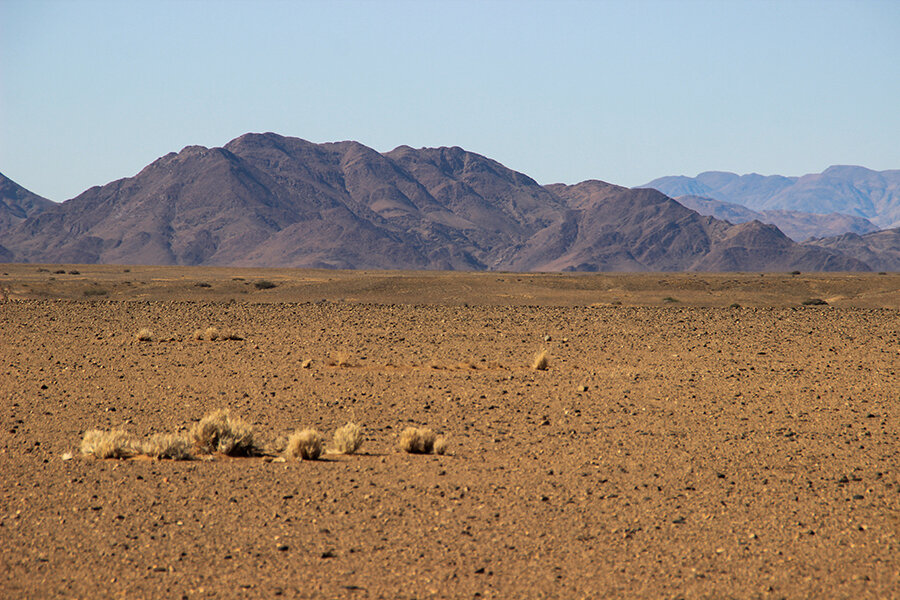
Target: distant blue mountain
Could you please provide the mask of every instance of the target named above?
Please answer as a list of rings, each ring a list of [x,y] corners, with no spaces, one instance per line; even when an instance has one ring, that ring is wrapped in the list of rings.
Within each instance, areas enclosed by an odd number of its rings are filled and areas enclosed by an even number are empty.
[[[705,172],[695,177],[673,176],[659,178],[639,187],[654,188],[671,197],[686,196],[698,196],[742,205],[757,211],[784,210],[821,214],[839,213],[867,219],[880,228],[900,227],[900,170],[876,171],[856,166],[831,166],[822,173],[805,175],[801,177],[765,176],[754,174],[742,175],[726,172]]]

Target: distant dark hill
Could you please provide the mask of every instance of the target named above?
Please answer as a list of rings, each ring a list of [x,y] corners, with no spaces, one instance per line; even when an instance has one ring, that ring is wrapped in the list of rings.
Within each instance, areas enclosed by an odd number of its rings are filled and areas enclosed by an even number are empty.
[[[876,226],[865,218],[835,213],[824,215],[797,211],[775,210],[754,211],[742,205],[694,196],[680,196],[675,198],[679,203],[701,214],[711,216],[737,224],[756,220],[776,226],[791,239],[800,242],[811,238],[828,237],[848,232],[863,234],[878,230]]]
[[[29,217],[34,216],[51,208],[57,206],[54,202],[32,193],[0,173],[0,235]]]
[[[867,269],[866,264],[822,248],[796,245],[771,226],[737,226],[695,213],[653,189],[632,190],[597,181],[545,186],[488,158],[456,147],[415,149],[404,146],[383,154],[356,142],[316,143],[269,133],[243,135],[221,148],[189,147],[158,159],[133,177],[89,189],[77,197],[17,223],[1,238],[0,260],[55,262],[267,266],[375,269],[612,270],[663,271],[690,270],[846,270]]]
[[[750,175],[737,175],[733,173],[713,172],[702,173],[696,177],[662,177],[642,186],[657,189],[670,196],[694,195],[742,205],[755,210],[785,210],[819,214],[837,213],[866,218],[880,228],[900,227],[900,170],[876,171],[856,166],[833,166],[820,173],[794,177]]]
[[[847,256],[855,258],[866,263],[875,271],[900,271],[900,227],[861,235],[849,233],[834,237],[811,240],[804,245],[821,247],[834,252],[839,252]]]

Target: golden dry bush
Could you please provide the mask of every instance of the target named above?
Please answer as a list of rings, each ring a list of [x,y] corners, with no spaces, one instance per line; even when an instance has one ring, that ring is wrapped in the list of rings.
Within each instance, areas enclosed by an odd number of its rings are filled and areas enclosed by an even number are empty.
[[[443,455],[447,453],[448,447],[448,442],[445,437],[441,436],[434,441],[433,450],[435,454]]]
[[[252,426],[239,418],[230,416],[230,410],[224,409],[212,412],[205,416],[190,429],[190,437],[194,444],[205,452],[220,452],[224,454],[236,456],[246,456],[255,454],[258,450],[254,440]]]
[[[288,439],[285,453],[290,457],[298,458],[306,460],[313,460],[318,459],[322,452],[322,437],[320,433],[314,429],[296,430]]]
[[[192,335],[193,339],[198,340],[203,340],[204,338],[204,331],[200,329],[198,329],[194,331]]]
[[[139,453],[138,443],[131,435],[122,430],[105,431],[101,430],[90,430],[85,433],[80,446],[82,454],[91,455],[98,459],[113,458],[123,459],[131,457]]]
[[[153,340],[153,333],[150,329],[146,328],[142,328],[137,332],[136,337],[138,341],[144,342],[148,342]]]
[[[362,446],[364,439],[362,428],[354,422],[349,422],[336,430],[333,436],[332,445],[333,451],[342,454],[354,454]]]
[[[219,337],[219,330],[215,327],[210,326],[204,332],[204,339],[211,341],[216,341]]]
[[[537,354],[535,356],[532,365],[532,369],[537,370],[547,370],[549,366],[549,354],[546,350],[542,350]]]
[[[414,454],[430,454],[433,450],[436,437],[433,431],[427,428],[422,428],[408,427],[402,431],[400,435],[399,446],[402,451]]]
[[[141,453],[151,457],[159,459],[190,460],[192,456],[190,439],[184,434],[155,434],[140,444]]]

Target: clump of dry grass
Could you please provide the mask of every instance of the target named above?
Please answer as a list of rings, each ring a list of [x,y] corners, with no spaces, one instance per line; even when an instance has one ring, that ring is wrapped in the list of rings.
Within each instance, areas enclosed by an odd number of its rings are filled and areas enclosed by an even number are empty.
[[[549,367],[549,354],[547,350],[542,350],[537,354],[535,356],[532,365],[532,370],[547,370]]]
[[[142,328],[137,332],[136,336],[137,340],[143,342],[147,342],[152,341],[154,336],[151,330],[147,328]]]
[[[232,340],[243,340],[243,338],[236,333],[230,330],[225,330],[221,331],[212,325],[204,330],[199,329],[194,331],[193,338],[197,340],[219,341]]]
[[[400,449],[405,452],[415,454],[429,454],[433,451],[436,438],[435,434],[431,429],[423,428],[408,427],[401,432],[399,442]]]
[[[190,429],[190,437],[194,444],[204,451],[209,452],[217,451],[229,455],[251,455],[257,453],[258,449],[254,440],[252,426],[239,418],[231,416],[228,409],[215,411],[205,416]]]
[[[314,429],[296,430],[288,439],[285,452],[289,457],[300,458],[306,460],[313,460],[318,459],[322,452],[322,437],[320,433]]]
[[[448,447],[448,441],[443,437],[439,437],[434,441],[433,450],[435,454],[443,455],[447,453]]]
[[[362,428],[354,422],[349,422],[336,430],[333,436],[332,447],[335,452],[342,454],[354,454],[362,446],[364,439]]]
[[[98,459],[113,458],[122,459],[129,458],[139,453],[138,443],[131,435],[120,429],[108,431],[98,430],[88,430],[84,435],[80,447],[82,454],[91,455]]]
[[[191,446],[189,438],[183,434],[155,434],[140,445],[141,453],[154,458],[160,459],[189,460],[193,457],[191,451]]]

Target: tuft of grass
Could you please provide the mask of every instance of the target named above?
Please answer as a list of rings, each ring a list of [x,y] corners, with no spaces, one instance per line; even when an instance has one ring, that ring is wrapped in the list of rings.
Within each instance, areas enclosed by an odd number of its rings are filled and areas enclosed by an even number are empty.
[[[536,354],[532,363],[532,370],[547,370],[549,367],[549,354],[547,350],[542,350],[537,354]]]
[[[254,440],[252,426],[239,418],[231,416],[228,408],[207,414],[190,429],[190,438],[197,447],[206,452],[220,452],[224,454],[235,456],[249,456],[257,453],[258,449]]]
[[[193,338],[197,340],[221,341],[232,340],[241,340],[245,339],[233,331],[229,330],[220,331],[217,327],[212,326],[202,330],[198,329],[193,332]]]
[[[205,339],[210,341],[214,341],[218,339],[220,334],[219,335],[219,330],[215,327],[211,326],[206,329],[203,334]]]
[[[137,340],[143,342],[147,342],[152,341],[154,336],[151,330],[147,328],[142,328],[137,332],[136,336]]]
[[[332,446],[334,451],[341,454],[353,454],[357,452],[364,442],[364,438],[362,428],[354,422],[349,422],[337,429],[333,435]]]
[[[447,453],[448,447],[448,442],[445,437],[441,436],[436,439],[433,446],[433,450],[435,454],[443,455]]]
[[[133,436],[120,429],[108,431],[98,430],[88,430],[84,435],[80,447],[81,453],[85,455],[91,455],[98,459],[113,458],[122,459],[129,458],[139,453],[138,445]]]
[[[193,458],[190,440],[186,434],[155,434],[140,444],[141,453],[154,458],[161,459],[184,460],[189,460]]]
[[[429,454],[433,451],[436,438],[436,436],[432,430],[427,428],[422,428],[408,427],[401,432],[399,442],[399,446],[402,451],[413,454]]]
[[[318,459],[322,452],[323,443],[321,434],[316,429],[305,429],[303,430],[298,430],[289,436],[285,452],[290,457],[299,458],[305,460],[314,460]]]
[[[254,283],[254,285],[258,290],[271,289],[277,287],[277,284],[271,281],[265,280],[259,280]]]
[[[822,299],[818,298],[810,298],[802,302],[802,305],[807,306],[819,306],[828,305],[828,302]]]

